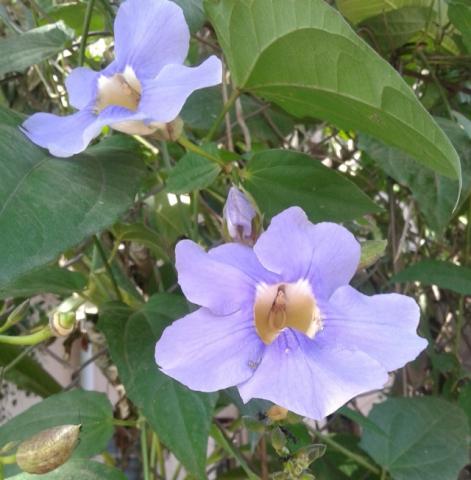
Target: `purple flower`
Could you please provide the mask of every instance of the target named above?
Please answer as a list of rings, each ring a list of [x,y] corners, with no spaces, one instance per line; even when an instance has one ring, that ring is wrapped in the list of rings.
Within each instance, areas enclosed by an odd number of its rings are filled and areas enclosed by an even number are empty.
[[[226,203],[223,212],[229,234],[232,239],[236,241],[246,241],[250,239],[252,235],[252,220],[256,217],[256,212],[253,206],[244,193],[234,186],[232,186],[229,191]]]
[[[166,374],[195,390],[210,392],[236,385],[245,403],[252,398],[266,399],[307,417],[321,420],[356,395],[383,387],[388,378],[387,372],[397,369],[416,357],[426,346],[427,342],[416,334],[420,312],[415,300],[399,294],[365,296],[348,285],[356,270],[360,259],[360,245],[346,228],[330,223],[311,224],[300,207],[292,207],[274,217],[267,231],[261,235],[253,248],[233,243],[223,245],[206,252],[192,241],[180,241],[176,249],[176,263],[181,287],[186,297],[202,308],[173,323],[165,330],[156,347],[156,361]]]
[[[73,70],[66,81],[70,104],[80,111],[64,117],[46,113],[35,114],[23,123],[22,130],[35,143],[49,150],[54,156],[67,157],[83,151],[94,137],[99,135],[103,126],[108,125],[115,129],[126,133],[146,135],[176,118],[189,95],[195,90],[219,84],[222,78],[221,61],[213,55],[197,67],[192,68],[182,65],[188,53],[190,33],[180,6],[168,0],[126,0],[120,7],[115,20],[115,60],[106,68],[99,72],[80,67]]]

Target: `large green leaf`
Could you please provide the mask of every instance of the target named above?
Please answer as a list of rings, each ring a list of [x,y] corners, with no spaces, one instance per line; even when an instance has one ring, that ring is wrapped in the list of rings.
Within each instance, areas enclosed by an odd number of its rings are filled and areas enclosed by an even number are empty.
[[[467,0],[452,0],[450,3],[448,13],[451,21],[458,30],[462,33],[463,37],[463,41],[469,53],[471,53],[471,1]]]
[[[78,390],[54,395],[31,407],[27,410],[0,427],[0,448],[10,442],[22,441],[41,431],[51,427],[68,424],[81,424],[80,441],[73,455],[77,457],[88,457],[99,453],[105,449],[113,432],[113,419],[112,406],[104,394]]]
[[[459,187],[458,181],[439,175],[430,169],[421,167],[415,163],[411,157],[397,149],[389,147],[374,139],[361,135],[359,143],[359,148],[378,164],[392,178],[410,189],[427,223],[433,230],[440,232],[446,227],[452,216],[455,204],[456,191]],[[471,141],[464,130],[459,127],[456,123],[446,119],[437,119],[440,125],[447,134],[458,152],[461,160],[463,181],[460,202],[464,202],[471,191]]]
[[[320,162],[304,154],[285,150],[268,150],[256,154],[249,160],[243,181],[244,186],[253,196],[257,202],[262,212],[270,217],[291,206],[301,206],[313,221],[342,221],[357,218],[367,213],[379,211],[378,207],[353,183],[341,174],[325,166]]]
[[[203,7],[203,0],[174,0],[183,10],[186,20],[189,26],[192,33],[198,31],[203,25],[205,21],[205,13]]]
[[[197,154],[191,152],[186,154],[179,160],[177,164],[169,173],[166,186],[167,191],[177,194],[181,194],[205,188],[211,185],[217,177],[221,169],[217,164]]]
[[[468,463],[468,440],[469,430],[466,416],[460,408],[439,398],[422,397],[424,398],[393,398],[374,407],[369,417],[386,435],[379,434],[374,429],[365,429],[360,445],[375,461],[389,472],[394,480],[456,480],[460,469]]]
[[[19,388],[43,397],[46,397],[60,392],[62,389],[61,385],[46,371],[42,367],[35,359],[29,356],[24,356],[21,360],[12,367],[8,369],[4,376],[5,379],[13,383]],[[0,370],[13,362],[21,354],[23,350],[19,347],[11,345],[2,344],[0,348]]]
[[[133,313],[127,306],[113,303],[101,313],[99,326],[107,338],[112,358],[116,364],[121,378],[131,399],[142,411],[146,418],[162,440],[180,460],[188,471],[200,478],[206,478],[205,473],[207,442],[215,399],[215,396],[192,391],[162,373],[156,365],[154,357],[155,344],[165,327],[173,321],[187,313],[187,303],[182,297],[174,295],[155,295],[141,311]]]
[[[107,465],[93,461],[73,459],[67,462],[62,466],[52,472],[38,476],[32,474],[22,473],[9,478],[9,480],[88,480],[126,480],[126,475],[117,469]]]
[[[117,219],[132,203],[145,169],[144,165],[136,151],[136,143],[130,140],[123,142],[116,135],[81,154],[68,159],[59,159],[48,155],[46,151],[35,146],[16,127],[17,117],[4,110],[0,114],[0,192],[0,250],[2,254],[2,266],[0,270],[0,287],[15,280],[18,276],[53,260],[62,252],[95,233],[114,223]]]
[[[362,22],[358,27],[365,29],[368,33],[368,38],[372,38],[373,46],[380,49],[382,54],[391,51],[401,46],[412,38],[416,34],[425,28],[430,20],[430,7],[416,7],[412,6],[402,8],[377,15]]]
[[[411,266],[400,272],[391,279],[392,282],[402,283],[407,282],[413,282],[417,281],[425,285],[436,285],[444,289],[448,289],[464,295],[471,295],[471,269],[448,262],[435,260],[425,259]]]
[[[459,159],[451,143],[397,72],[364,42],[357,36],[338,12],[321,0],[206,0],[206,6],[229,64],[234,83],[241,89],[263,97],[278,104],[292,114],[299,117],[307,116],[325,119],[343,128],[354,129],[370,134],[409,153],[421,163],[447,176],[460,179]]]
[[[75,292],[83,290],[87,284],[87,279],[83,274],[55,266],[48,266],[38,268],[19,277],[0,288],[0,299],[11,297],[27,297],[41,293],[51,293],[59,295],[69,295]]]
[[[336,0],[336,4],[341,13],[354,24],[358,23],[366,19],[395,10],[406,7],[420,7],[432,9],[436,12],[440,12],[443,18],[442,21],[446,18],[447,5],[445,0],[434,1],[426,0]]]
[[[12,35],[6,38],[0,40],[0,77],[7,73],[17,71],[23,71],[28,67],[56,55],[64,49],[74,36],[74,32],[66,27],[63,22],[59,22],[39,27],[18,35]]]

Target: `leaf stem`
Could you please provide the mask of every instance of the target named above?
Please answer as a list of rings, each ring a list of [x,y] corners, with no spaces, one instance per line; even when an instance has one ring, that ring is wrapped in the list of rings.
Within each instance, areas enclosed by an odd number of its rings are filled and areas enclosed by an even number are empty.
[[[114,417],[113,421],[113,425],[118,426],[129,427],[138,428],[139,426],[137,420],[131,420],[115,419]]]
[[[3,465],[12,464],[16,463],[16,454],[11,454],[13,455],[4,456],[0,456],[0,464]]]
[[[381,475],[381,469],[372,464],[363,457],[350,451],[350,450],[338,443],[330,437],[326,435],[324,435],[317,431],[307,424],[306,425],[308,428],[320,441],[324,442],[327,446],[331,447],[336,450],[343,454],[376,475]]]
[[[112,270],[107,258],[106,254],[100,241],[97,235],[94,235],[93,239],[98,252],[102,260],[106,270],[110,278],[115,292],[118,300],[124,303],[124,301],[120,290],[115,277]]]
[[[241,92],[237,89],[234,89],[226,102],[223,107],[205,138],[205,141],[210,142],[214,136],[217,132],[226,114],[232,107],[239,96]]]
[[[249,480],[261,480],[259,476],[254,473],[249,466],[241,452],[234,446],[232,442],[227,436],[222,427],[215,421],[211,427],[211,435],[218,445],[224,449],[225,451],[238,460],[239,464],[246,474]]]
[[[224,166],[224,162],[219,158],[207,152],[197,145],[192,142],[186,137],[182,135],[178,140],[178,143],[182,146],[188,151],[195,153],[208,159],[211,161],[216,163],[221,166]]]
[[[0,343],[8,344],[13,345],[36,345],[54,336],[52,331],[48,325],[40,330],[32,334],[19,336],[0,335]]]
[[[88,0],[87,6],[84,19],[82,31],[82,37],[80,45],[79,54],[79,58],[78,62],[79,66],[83,66],[85,58],[85,53],[88,35],[90,27],[91,19],[93,11],[95,0]]]
[[[160,474],[160,478],[166,479],[166,471],[165,458],[163,452],[162,445],[160,441],[160,440],[155,432],[154,433],[154,434],[156,441],[156,445],[155,443],[157,457],[159,468]]]
[[[148,459],[147,433],[146,428],[145,421],[142,421],[141,426],[141,433],[140,438],[141,442],[141,450],[143,470],[143,474],[144,480],[150,480],[150,475]]]

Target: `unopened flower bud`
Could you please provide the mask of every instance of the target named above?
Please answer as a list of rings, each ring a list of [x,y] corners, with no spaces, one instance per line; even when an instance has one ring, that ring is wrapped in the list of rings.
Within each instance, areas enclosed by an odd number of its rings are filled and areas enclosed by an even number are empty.
[[[23,320],[28,312],[29,306],[29,300],[26,300],[17,306],[10,314],[7,318],[6,322],[0,326],[0,332],[6,331],[7,329]]]
[[[152,136],[158,140],[165,141],[170,141],[174,142],[179,139],[183,132],[184,122],[180,117],[176,117],[173,121],[165,124],[161,124],[158,126]]]
[[[289,410],[285,408],[277,405],[273,405],[273,406],[269,408],[266,414],[272,421],[279,421],[284,420],[287,418]]]
[[[16,461],[18,466],[25,472],[33,474],[44,474],[54,470],[65,463],[70,457],[78,443],[81,425],[63,425],[52,428],[43,431],[26,440],[19,445],[16,455]]]
[[[232,239],[239,242],[252,244],[254,242],[253,221],[256,216],[256,211],[252,204],[244,193],[236,187],[232,186],[229,191],[223,213],[229,235]]]

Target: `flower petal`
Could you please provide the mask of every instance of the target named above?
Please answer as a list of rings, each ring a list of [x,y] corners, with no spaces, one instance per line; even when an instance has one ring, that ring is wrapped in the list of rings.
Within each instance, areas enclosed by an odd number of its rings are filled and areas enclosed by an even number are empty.
[[[21,128],[31,141],[40,146],[49,150],[52,155],[59,157],[68,157],[78,153],[84,150],[92,139],[100,133],[101,127],[97,122],[97,118],[91,110],[82,110],[69,116],[59,116],[47,113],[38,113],[31,116],[22,124]]]
[[[252,377],[244,383],[238,386],[242,399],[246,402],[253,398],[260,398],[269,400],[298,414],[314,419],[321,420],[338,409],[356,395],[383,387],[388,378],[386,371],[372,358],[359,351],[326,348],[318,342],[287,330],[276,341],[266,348],[261,363]]]
[[[304,278],[309,279],[315,294],[319,299],[328,299],[333,292],[340,286],[348,284],[355,272],[360,258],[360,245],[349,231],[340,225],[328,223],[311,224],[303,210],[298,207],[291,207],[273,218],[266,232],[262,234],[254,247],[255,253],[263,265],[268,269],[281,275],[285,281],[291,282]]]
[[[68,94],[70,104],[77,109],[83,109],[86,107],[95,103],[97,92],[97,80],[101,73],[102,72],[96,72],[85,67],[77,67],[67,77],[65,82]]]
[[[194,242],[187,240],[183,240],[176,245],[176,267],[178,274],[178,280],[184,294],[191,302],[209,309],[216,314],[225,315],[233,313],[245,305],[252,309],[255,292],[255,283],[252,278],[238,268],[215,259]]]
[[[68,157],[84,151],[93,138],[99,135],[103,126],[143,119],[142,115],[121,107],[109,106],[97,115],[89,108],[81,110],[71,115],[62,116],[46,113],[37,113],[27,119],[20,128],[31,141],[40,146],[48,149],[51,154],[58,157]]]
[[[242,271],[250,277],[254,283],[264,282],[268,284],[278,283],[280,281],[277,275],[265,269],[259,261],[252,248],[242,244],[236,243],[227,243],[211,249],[208,253],[210,257],[225,264],[230,265]]]
[[[312,255],[312,247],[309,236],[312,226],[303,210],[298,207],[291,207],[272,218],[271,222],[268,228],[259,238],[254,247],[255,253],[262,264],[269,270],[282,276],[283,280],[288,282],[292,281],[296,281],[303,278],[309,267]]]
[[[166,0],[126,0],[119,8],[114,25],[115,41],[115,55],[122,71],[128,64],[132,67],[139,78],[153,78],[157,75],[166,64],[182,64],[186,57],[189,47],[190,33],[182,10],[176,3]]]
[[[348,285],[357,270],[361,254],[361,248],[359,243],[351,233],[345,228],[337,224],[325,222],[314,225],[311,231],[311,238],[313,253],[309,270],[307,276],[317,296],[323,299],[329,298],[339,286]]]
[[[202,308],[184,317],[165,329],[163,334],[156,346],[156,362],[162,369],[164,373],[194,390],[210,392],[236,385],[248,379],[253,373],[261,357],[264,346],[256,334],[253,324],[251,311],[239,311],[229,316],[215,316],[208,309]]]
[[[175,119],[180,112],[185,102],[192,92],[199,89],[216,85],[222,82],[222,66],[220,61],[216,56],[211,56],[200,65],[196,67],[189,67],[174,64],[166,65],[155,79],[142,81],[142,87],[143,89],[138,111],[142,112],[153,121],[167,123]]]
[[[416,358],[427,345],[427,341],[416,334],[420,316],[420,310],[417,304],[412,298],[394,293],[369,296],[364,295],[348,285],[337,290],[330,299],[327,309],[323,334],[326,340],[342,347],[351,347],[362,351],[378,361],[389,371],[395,370]]]

